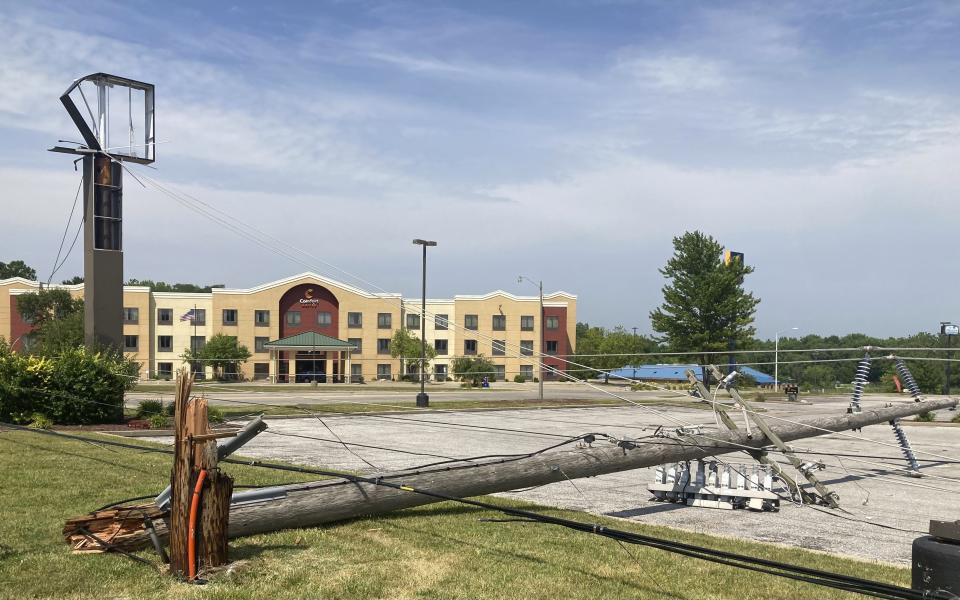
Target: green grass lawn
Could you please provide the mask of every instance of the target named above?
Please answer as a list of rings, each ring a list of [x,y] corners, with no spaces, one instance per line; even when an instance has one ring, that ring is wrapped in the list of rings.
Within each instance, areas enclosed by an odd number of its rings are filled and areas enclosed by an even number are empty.
[[[204,587],[180,583],[119,555],[72,555],[60,535],[64,520],[116,500],[160,491],[169,476],[171,456],[105,447],[14,430],[0,432],[0,598],[169,598],[254,599],[505,598],[555,600],[569,598],[639,598],[736,599],[853,598],[857,596],[629,545],[632,558],[613,541],[551,526],[517,522],[485,523],[480,518],[498,518],[498,513],[445,503],[322,527],[253,536],[231,541],[231,559],[237,562],[233,573],[219,575]],[[909,586],[909,570],[855,561],[807,551],[701,535],[565,511],[541,509],[553,514],[673,539]],[[227,464],[237,484],[264,484],[305,480],[293,474]],[[497,503],[530,508],[528,504],[492,498]],[[143,551],[141,555],[160,565],[154,553]],[[722,535],[721,518],[716,533]]]

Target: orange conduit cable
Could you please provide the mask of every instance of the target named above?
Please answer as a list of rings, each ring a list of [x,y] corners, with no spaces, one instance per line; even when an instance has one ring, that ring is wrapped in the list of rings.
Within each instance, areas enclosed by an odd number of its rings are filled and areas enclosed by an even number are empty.
[[[194,488],[189,515],[188,544],[188,566],[189,580],[196,580],[197,572],[196,549],[196,527],[201,491],[207,475],[207,471],[202,468],[199,472],[196,484]]]

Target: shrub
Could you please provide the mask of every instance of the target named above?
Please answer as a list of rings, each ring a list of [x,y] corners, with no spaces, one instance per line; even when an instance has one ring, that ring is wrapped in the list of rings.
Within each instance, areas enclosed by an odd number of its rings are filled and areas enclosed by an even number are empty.
[[[175,413],[175,402],[171,401],[171,402],[164,405],[163,415],[164,414],[170,417],[173,417]]]
[[[167,428],[168,424],[168,417],[162,414],[153,414],[148,419],[151,429],[163,429]]]
[[[211,423],[222,423],[226,420],[222,410],[218,408],[210,406],[208,409],[208,421]]]
[[[34,413],[41,413],[57,424],[89,424],[121,421],[123,417],[124,393],[134,385],[137,365],[116,352],[87,350],[81,347],[65,349],[55,358],[28,355],[14,352],[4,342],[0,347],[0,420],[18,419],[22,422]]]
[[[534,377],[533,380],[534,383],[539,383],[539,379],[538,377]]]
[[[960,414],[956,414],[951,420],[952,423],[956,423],[960,424]]]
[[[767,399],[767,394],[763,392],[759,391],[758,391],[754,394],[753,398],[753,402],[765,402]]]
[[[526,379],[523,375],[518,374],[514,376],[514,382],[517,383],[525,383]]]
[[[935,421],[935,413],[929,411],[923,412],[918,414],[915,418],[916,421],[923,422],[931,422]]]
[[[30,428],[39,429],[51,429],[54,424],[52,420],[45,415],[41,413],[33,413],[29,426]]]
[[[158,400],[143,400],[138,406],[135,414],[136,418],[141,419],[149,417],[156,414],[163,414],[164,406],[162,401]]]

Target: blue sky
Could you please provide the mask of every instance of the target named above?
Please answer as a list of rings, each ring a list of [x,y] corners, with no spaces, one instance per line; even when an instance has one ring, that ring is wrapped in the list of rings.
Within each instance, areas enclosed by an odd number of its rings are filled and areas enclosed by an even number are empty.
[[[659,268],[671,253],[671,237],[697,227],[745,255],[756,268],[747,285],[762,299],[755,322],[761,338],[797,325],[800,333],[904,334],[935,329],[940,320],[960,321],[956,235],[959,164],[960,3],[869,2],[724,3],[559,0],[519,2],[146,3],[5,3],[0,19],[0,173],[7,208],[0,260],[24,258],[47,277],[78,185],[68,157],[44,152],[58,140],[77,137],[57,97],[77,77],[101,70],[157,84],[157,169],[139,171],[314,255],[297,261],[271,252],[195,214],[155,189],[126,181],[125,272],[132,277],[247,286],[308,269],[354,284],[419,295],[419,261],[412,237],[433,238],[428,296],[503,290],[534,293],[517,275],[543,279],[545,288],[579,294],[579,320],[649,330],[648,314],[661,300]],[[82,272],[81,253],[75,252],[55,279]],[[357,282],[324,262],[363,278]]]

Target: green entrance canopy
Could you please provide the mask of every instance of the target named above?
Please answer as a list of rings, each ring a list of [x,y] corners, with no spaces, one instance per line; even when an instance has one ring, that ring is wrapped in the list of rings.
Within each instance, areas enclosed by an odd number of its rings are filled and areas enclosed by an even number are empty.
[[[352,343],[315,332],[310,331],[301,333],[265,343],[263,347],[283,350],[287,349],[294,350],[298,349],[303,350],[355,350],[356,346]]]

